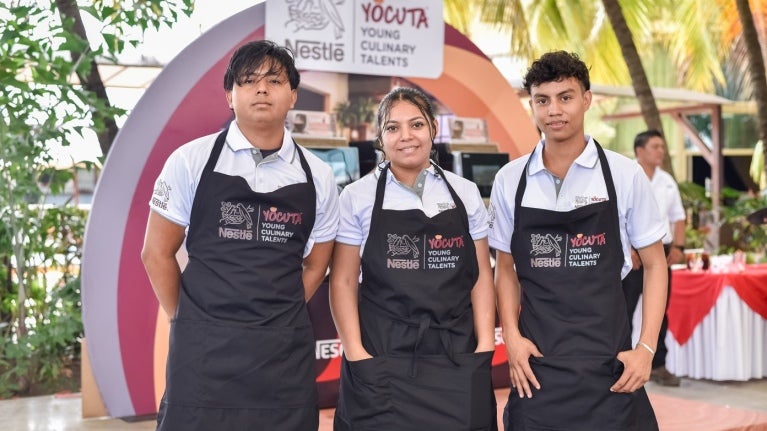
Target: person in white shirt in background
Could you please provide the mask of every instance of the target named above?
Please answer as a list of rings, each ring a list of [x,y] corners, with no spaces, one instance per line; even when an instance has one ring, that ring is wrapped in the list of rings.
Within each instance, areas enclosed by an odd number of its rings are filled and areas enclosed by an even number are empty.
[[[634,150],[637,162],[642,168],[650,181],[653,193],[667,229],[662,240],[668,266],[668,298],[671,293],[671,264],[684,262],[685,228],[686,216],[677,183],[673,177],[661,168],[666,150],[666,145],[662,134],[656,130],[649,130],[637,134],[634,141]],[[659,334],[656,353],[652,361],[651,381],[664,386],[680,386],[680,379],[668,371],[665,365],[667,350],[665,343],[668,323],[665,314]],[[623,279],[623,287],[626,298],[630,324],[641,294],[644,272],[639,254],[632,248],[632,271]]]

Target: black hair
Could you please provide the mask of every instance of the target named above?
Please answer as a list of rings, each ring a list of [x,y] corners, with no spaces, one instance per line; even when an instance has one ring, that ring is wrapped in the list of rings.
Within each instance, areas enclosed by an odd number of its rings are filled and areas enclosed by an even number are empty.
[[[654,137],[658,137],[664,139],[663,135],[659,130],[651,129],[640,133],[636,135],[634,142],[634,151],[636,155],[637,148],[644,148],[650,139]]]
[[[235,83],[240,86],[242,81],[257,70],[264,64],[268,64],[269,68],[268,74],[278,75],[284,70],[288,78],[291,89],[296,89],[300,82],[300,75],[295,65],[294,55],[290,49],[268,40],[251,41],[237,48],[230,59],[228,67],[224,75],[224,87],[225,91],[231,91]]]
[[[589,70],[585,63],[575,53],[571,53],[564,51],[553,51],[545,54],[533,62],[523,78],[523,85],[529,94],[531,88],[545,83],[559,81],[570,78],[576,78],[581,84],[585,92],[590,90]]]

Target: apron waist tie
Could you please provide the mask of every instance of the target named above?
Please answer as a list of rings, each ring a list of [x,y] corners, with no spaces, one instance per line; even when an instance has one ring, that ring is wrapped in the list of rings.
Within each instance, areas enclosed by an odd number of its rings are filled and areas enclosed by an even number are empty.
[[[446,323],[440,325],[434,324],[433,320],[427,315],[423,315],[419,320],[410,320],[394,314],[383,308],[372,301],[367,299],[363,295],[361,303],[366,303],[373,306],[372,308],[391,319],[409,326],[418,328],[417,336],[414,345],[409,375],[411,378],[417,376],[417,362],[419,355],[419,346],[428,328],[439,330],[440,341],[447,358],[456,366],[460,366],[456,359],[451,337],[447,330],[455,326],[456,322],[463,318],[470,308],[460,315]]]
[[[417,362],[419,354],[418,348],[423,337],[431,322],[431,319],[427,316],[422,316],[419,322],[417,336],[414,346],[409,375],[412,378],[416,377],[417,373]]]

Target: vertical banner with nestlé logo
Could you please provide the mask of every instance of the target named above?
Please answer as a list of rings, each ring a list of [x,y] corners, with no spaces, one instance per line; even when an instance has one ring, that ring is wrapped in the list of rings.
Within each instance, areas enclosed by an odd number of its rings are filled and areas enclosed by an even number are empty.
[[[374,75],[436,78],[442,75],[444,39],[443,3],[439,0],[270,0],[266,2],[265,37],[288,47],[294,52],[298,69]]]

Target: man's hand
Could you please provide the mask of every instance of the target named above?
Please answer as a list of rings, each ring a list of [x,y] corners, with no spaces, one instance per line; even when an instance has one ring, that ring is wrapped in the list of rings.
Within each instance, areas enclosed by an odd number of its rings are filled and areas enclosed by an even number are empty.
[[[677,247],[672,245],[669,251],[667,258],[667,262],[670,267],[672,264],[683,263],[685,260],[684,252]]]
[[[617,355],[617,359],[624,364],[624,370],[621,376],[609,390],[613,392],[626,393],[631,393],[639,389],[649,380],[652,366],[653,354],[645,348],[638,345],[635,349],[621,352]]]
[[[529,362],[530,356],[539,357],[544,357],[537,348],[529,339],[522,337],[517,337],[513,341],[507,340],[506,345],[508,359],[509,363],[511,384],[517,391],[520,398],[527,397],[532,399],[531,383],[536,389],[540,389],[540,385],[531,368]]]

